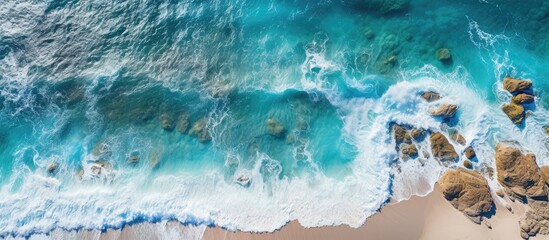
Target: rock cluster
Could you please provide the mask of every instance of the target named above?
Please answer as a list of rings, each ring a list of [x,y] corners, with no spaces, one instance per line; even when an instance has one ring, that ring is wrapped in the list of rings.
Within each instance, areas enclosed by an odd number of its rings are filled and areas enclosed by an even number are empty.
[[[490,212],[493,202],[488,184],[485,178],[478,172],[461,168],[457,170],[449,170],[442,175],[438,182],[444,196],[454,207],[463,213],[476,223],[480,224],[483,216],[483,214]]]
[[[393,124],[392,127],[393,134],[396,145],[396,150],[400,152],[403,158],[404,159],[415,158],[418,156],[419,150],[416,144],[417,142],[421,142],[425,133],[424,129],[417,128],[413,128],[405,125]]]
[[[521,124],[524,120],[526,116],[525,113],[525,108],[523,105],[532,103],[535,101],[535,97],[531,94],[532,90],[531,91],[532,82],[527,80],[523,80],[517,79],[510,77],[505,77],[503,81],[503,88],[507,91],[513,95],[510,103],[505,103],[502,107],[503,112],[507,115],[512,122],[516,124]]]

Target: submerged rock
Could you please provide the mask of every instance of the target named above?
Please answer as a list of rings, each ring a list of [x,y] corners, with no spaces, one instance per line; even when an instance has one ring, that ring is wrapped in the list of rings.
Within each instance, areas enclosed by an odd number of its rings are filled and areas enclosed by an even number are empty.
[[[444,197],[457,209],[463,213],[476,223],[480,225],[483,214],[490,212],[493,204],[493,200],[490,191],[487,180],[479,173],[475,171],[464,169],[459,169],[457,170],[449,170],[442,175],[438,182]]]
[[[174,121],[171,117],[171,116],[165,113],[160,116],[160,123],[162,128],[167,131],[171,131],[175,128],[175,124]]]
[[[503,112],[507,115],[512,122],[516,124],[521,124],[525,117],[525,112],[524,108],[520,105],[515,104],[511,103],[512,104],[504,104],[502,107]]]
[[[180,133],[185,133],[187,130],[189,123],[188,119],[188,115],[186,114],[182,114],[178,117],[177,124],[177,131],[182,132]]]
[[[451,60],[452,56],[450,51],[446,48],[441,48],[436,51],[437,58],[441,61],[446,61]]]
[[[421,97],[428,102],[431,102],[439,100],[441,97],[441,95],[439,93],[431,91],[429,91],[421,94]]]
[[[455,116],[456,113],[458,108],[456,105],[450,104],[444,104],[435,109],[431,110],[431,115],[435,117],[442,117],[445,119],[449,119]]]
[[[511,99],[511,102],[515,104],[529,104],[534,102],[535,101],[535,97],[532,95],[525,93],[521,93],[515,96]]]
[[[282,137],[284,136],[286,131],[285,130],[284,126],[278,121],[271,118],[270,117],[267,121],[268,133],[273,136],[278,137]]]
[[[95,157],[103,156],[107,156],[111,154],[110,147],[108,144],[102,142],[95,144],[92,151],[92,155],[97,156]]]
[[[523,80],[517,79],[510,77],[505,77],[503,83],[503,88],[509,92],[512,93],[516,93],[526,91],[528,91],[532,85],[532,82],[527,80]]]
[[[540,172],[543,179],[546,184],[549,185],[549,166],[543,166],[542,168],[541,166]]]
[[[434,132],[436,133],[432,133],[430,137],[432,154],[433,154],[435,158],[439,159],[441,161],[456,161],[459,157],[453,146],[443,134],[438,132]]]
[[[139,162],[140,158],[138,153],[133,153],[128,157],[127,162],[130,164],[135,164]]]
[[[47,167],[47,171],[49,174],[53,174],[57,171],[58,167],[58,164],[56,163],[52,163]]]
[[[545,185],[535,160],[535,155],[531,153],[524,154],[518,149],[512,147],[504,143],[499,143],[496,147],[496,166],[498,181],[505,187],[515,194],[522,197],[525,196],[533,198],[546,196]]]
[[[211,137],[208,126],[208,119],[205,117],[194,123],[193,127],[190,129],[189,133],[192,134],[196,135],[199,141],[203,143],[205,143],[211,141]]]

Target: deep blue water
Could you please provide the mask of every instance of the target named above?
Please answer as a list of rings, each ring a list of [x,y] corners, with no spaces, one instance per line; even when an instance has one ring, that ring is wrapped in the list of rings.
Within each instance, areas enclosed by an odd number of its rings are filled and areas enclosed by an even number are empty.
[[[184,222],[204,222],[229,228],[256,231],[271,231],[296,218],[306,226],[341,224],[358,226],[392,197],[399,200],[429,192],[441,171],[447,168],[432,158],[403,161],[395,150],[389,127],[394,122],[445,132],[459,130],[477,151],[476,169],[494,165],[492,148],[500,140],[516,140],[538,155],[538,165],[546,165],[549,154],[544,127],[547,123],[549,60],[549,1],[527,1],[340,0],[332,1],[116,1],[42,0],[26,1],[6,0],[0,8],[0,194],[0,236],[45,233],[57,227],[66,229],[120,227],[137,219],[150,220],[174,219]],[[512,96],[501,89],[500,84],[505,75],[533,80],[536,97],[535,109],[523,126],[514,126],[501,111],[500,106]],[[442,102],[460,105],[457,124],[448,125],[430,117],[427,110],[440,103],[426,103],[419,98],[419,92],[433,89],[444,96]],[[450,49],[451,61],[440,61],[435,53],[441,48]],[[421,150],[430,151],[427,145],[420,145]],[[48,172],[53,163],[57,168]]]

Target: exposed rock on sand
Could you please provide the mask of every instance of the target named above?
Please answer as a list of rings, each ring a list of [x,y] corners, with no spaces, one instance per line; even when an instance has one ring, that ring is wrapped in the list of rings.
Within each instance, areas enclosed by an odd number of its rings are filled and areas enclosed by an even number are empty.
[[[268,133],[273,136],[278,137],[283,137],[285,134],[285,129],[283,125],[278,121],[271,118],[270,117],[267,121]]]
[[[421,97],[427,101],[427,102],[431,102],[439,100],[441,97],[442,96],[438,93],[432,91],[428,91],[421,94]]]
[[[521,93],[515,96],[511,99],[511,102],[515,104],[529,104],[534,102],[535,101],[535,97],[532,95],[525,93]]]
[[[512,122],[516,124],[521,124],[525,117],[524,111],[525,113],[524,107],[523,107],[520,105],[515,104],[511,103],[512,104],[504,104],[502,107],[503,112],[507,115]]]
[[[471,169],[473,168],[473,163],[469,160],[468,159],[463,162],[463,166],[466,168]]]
[[[482,214],[489,212],[493,204],[493,202],[488,184],[485,178],[479,173],[475,171],[463,169],[456,170],[450,170],[444,173],[439,180],[440,187],[445,198],[457,209],[463,213],[476,223],[480,224],[482,220]]]
[[[444,119],[448,119],[454,117],[456,113],[458,108],[456,105],[448,104],[444,104],[435,109],[431,110],[431,115],[435,117],[443,117]]]
[[[175,128],[175,125],[173,120],[169,115],[165,113],[160,116],[160,122],[161,126],[164,130],[171,131]]]
[[[441,48],[436,51],[437,58],[441,61],[447,61],[451,59],[452,57],[451,52],[446,48]]]
[[[532,85],[532,82],[527,80],[521,80],[510,77],[505,77],[503,83],[503,88],[509,92],[514,94],[520,92],[529,90]]]
[[[504,143],[499,143],[496,147],[496,164],[498,181],[513,193],[521,197],[525,196],[533,198],[546,196],[545,185],[535,160],[535,155],[531,153],[524,154],[518,149],[512,147]]]
[[[435,158],[439,159],[441,161],[455,161],[458,159],[458,155],[455,150],[453,146],[449,143],[448,139],[441,133],[437,132],[433,133],[432,133],[430,137],[432,153],[433,154]]]

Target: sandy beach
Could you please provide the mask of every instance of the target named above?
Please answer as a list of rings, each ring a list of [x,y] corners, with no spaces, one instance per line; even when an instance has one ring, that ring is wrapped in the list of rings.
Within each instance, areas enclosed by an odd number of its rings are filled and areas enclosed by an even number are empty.
[[[311,240],[356,239],[382,239],[386,240],[411,239],[422,239],[426,240],[445,239],[473,240],[490,239],[512,240],[521,239],[519,230],[518,221],[524,213],[527,206],[520,203],[512,202],[507,199],[499,199],[493,194],[496,201],[496,214],[487,220],[491,228],[484,224],[476,224],[471,221],[444,199],[437,186],[433,192],[424,197],[413,197],[409,200],[397,203],[391,203],[381,209],[379,213],[369,218],[364,225],[358,228],[352,228],[345,226],[310,228],[304,228],[297,221],[293,221],[274,233],[253,233],[228,231],[217,227],[193,226],[184,226],[176,222],[165,222],[153,224],[144,223],[126,227],[121,230],[110,230],[106,232],[94,231],[66,232],[59,230],[54,231],[50,236],[55,239],[161,239],[192,239],[215,240],[288,240],[294,239]],[[513,214],[504,207],[505,202],[512,206]],[[548,239],[545,237],[539,236],[530,239]]]

